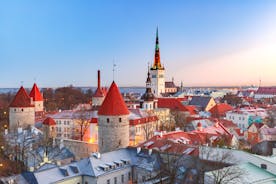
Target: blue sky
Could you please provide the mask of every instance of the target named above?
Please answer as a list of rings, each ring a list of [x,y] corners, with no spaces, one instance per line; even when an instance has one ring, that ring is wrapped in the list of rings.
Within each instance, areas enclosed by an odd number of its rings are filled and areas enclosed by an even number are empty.
[[[97,69],[102,70],[102,84],[108,86],[112,83],[112,62],[116,63],[115,81],[121,86],[145,86],[147,62],[153,62],[156,26],[159,26],[159,34],[161,61],[165,65],[167,81],[174,77],[178,85],[182,80],[185,86],[232,85],[245,85],[258,84],[260,79],[263,85],[276,85],[276,45],[276,1],[256,0],[206,1],[171,1],[159,0],[123,1],[57,0],[37,1],[33,0],[17,1],[11,0],[7,1],[0,1],[0,68],[0,87],[19,87],[22,80],[25,87],[31,87],[34,81],[41,87],[49,87],[66,86],[72,84],[76,86],[96,86]]]

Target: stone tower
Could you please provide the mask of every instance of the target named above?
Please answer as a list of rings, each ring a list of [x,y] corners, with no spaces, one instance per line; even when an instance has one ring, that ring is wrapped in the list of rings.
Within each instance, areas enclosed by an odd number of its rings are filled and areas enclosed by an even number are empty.
[[[157,104],[157,100],[152,92],[151,87],[151,82],[149,70],[148,71],[146,83],[146,92],[142,95],[140,103],[140,107],[145,110],[154,110],[152,109],[156,108]]]
[[[113,81],[105,98],[98,112],[98,140],[99,152],[102,153],[109,152],[121,148],[127,147],[129,144],[129,122],[128,118],[129,112],[121,94],[115,82]]]
[[[97,88],[95,92],[92,97],[92,105],[95,106],[101,106],[104,100],[105,96],[105,94],[101,87],[100,80],[101,80],[100,77],[100,70],[98,70],[98,81]]]
[[[38,113],[42,113],[44,110],[44,105],[43,98],[42,94],[41,94],[39,89],[36,84],[35,82],[33,86],[33,87],[29,95],[31,99],[32,100],[35,107],[35,111],[36,115]]]
[[[161,64],[160,57],[159,44],[158,31],[158,27],[156,33],[156,37],[155,54],[154,63],[150,70],[151,79],[152,85],[152,91],[156,97],[160,97],[162,93],[165,93],[165,77],[164,79],[165,70],[163,66]]]
[[[25,128],[29,125],[34,125],[35,121],[35,109],[34,104],[33,104],[31,99],[22,85],[19,90],[13,100],[9,107],[9,127],[12,131],[13,130],[20,127]]]

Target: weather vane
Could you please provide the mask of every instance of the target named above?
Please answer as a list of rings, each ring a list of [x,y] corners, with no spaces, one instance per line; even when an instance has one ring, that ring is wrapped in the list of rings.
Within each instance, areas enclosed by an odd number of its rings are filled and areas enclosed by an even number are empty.
[[[114,58],[113,60],[113,70],[112,68],[113,74],[113,82],[115,79],[115,69],[116,65],[114,61]]]

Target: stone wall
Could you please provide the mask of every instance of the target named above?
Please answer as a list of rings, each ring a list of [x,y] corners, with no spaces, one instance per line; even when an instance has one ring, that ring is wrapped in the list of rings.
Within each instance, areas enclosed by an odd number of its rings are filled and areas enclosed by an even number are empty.
[[[112,151],[120,148],[124,148],[128,146],[129,144],[129,126],[128,115],[122,115],[120,116],[99,116],[98,121],[98,135],[99,141],[98,139],[99,151],[102,153]]]

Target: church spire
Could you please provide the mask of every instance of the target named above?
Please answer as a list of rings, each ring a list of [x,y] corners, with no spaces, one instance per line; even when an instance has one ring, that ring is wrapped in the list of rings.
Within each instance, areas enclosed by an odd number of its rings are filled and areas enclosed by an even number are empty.
[[[157,26],[156,35],[156,39],[155,50],[155,54],[154,63],[152,69],[164,69],[161,64],[160,59],[159,43],[158,32],[158,28]]]

